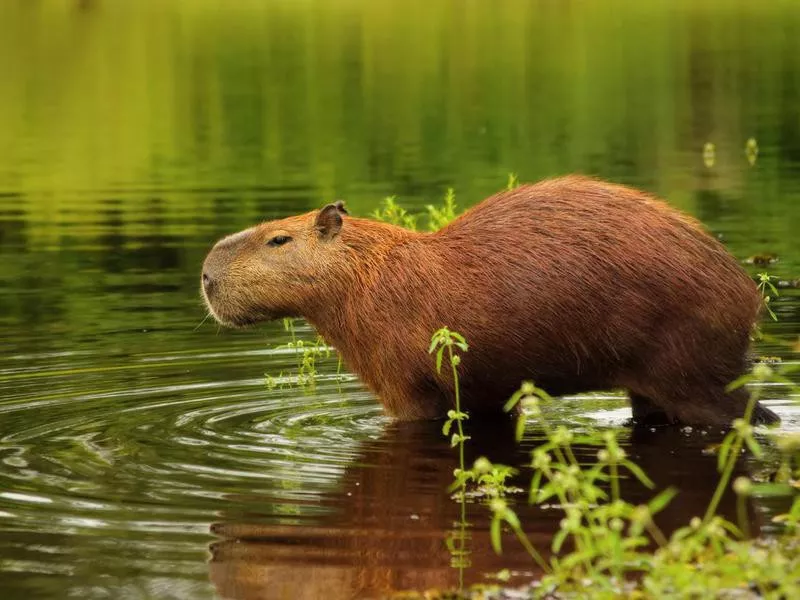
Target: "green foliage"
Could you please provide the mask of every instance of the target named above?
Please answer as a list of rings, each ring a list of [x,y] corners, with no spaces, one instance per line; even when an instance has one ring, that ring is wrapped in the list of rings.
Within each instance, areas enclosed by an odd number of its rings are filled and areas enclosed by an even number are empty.
[[[446,352],[452,374],[455,397],[455,410],[448,411],[448,417],[443,426],[443,435],[449,435],[454,422],[457,427],[457,432],[451,435],[451,447],[459,446],[459,468],[456,472],[456,477],[465,470],[464,457],[464,443],[470,438],[464,434],[463,423],[469,416],[461,410],[458,371],[458,367],[460,363],[460,356],[453,350],[468,351],[468,346],[464,338],[459,334],[444,327],[433,333],[428,353],[435,355],[436,372],[441,373],[443,361]]]
[[[745,155],[750,166],[754,166],[757,160],[759,149],[757,142],[754,138],[749,138],[746,143],[745,150]]]
[[[411,214],[398,204],[395,196],[389,196],[382,201],[379,207],[370,214],[372,218],[416,231],[418,227],[418,221],[424,215]],[[427,230],[432,231],[437,231],[455,219],[459,214],[455,199],[455,193],[453,188],[448,188],[441,205],[426,204],[424,217],[427,222]],[[509,173],[505,188],[508,191],[520,186],[516,173]]]
[[[714,144],[710,142],[705,142],[703,149],[703,160],[704,164],[707,168],[711,168],[714,166],[716,159],[716,148]]]
[[[739,503],[739,527],[716,514],[721,498],[729,488],[734,467],[743,448],[747,448],[756,458],[763,454],[749,420],[758,401],[760,387],[755,387],[743,418],[736,420],[719,449],[720,480],[703,518],[695,517],[688,526],[677,530],[668,540],[654,523],[653,516],[667,505],[677,491],[668,489],[655,496],[648,504],[636,506],[620,498],[618,480],[624,470],[648,487],[654,487],[644,472],[627,458],[612,432],[604,432],[596,463],[592,466],[578,465],[570,446],[573,442],[592,443],[590,438],[576,438],[565,428],[551,426],[538,407],[541,400],[550,400],[546,393],[531,384],[526,384],[509,402],[509,407],[522,401],[528,419],[533,419],[545,431],[547,442],[533,451],[533,470],[530,501],[537,504],[558,502],[566,514],[551,544],[552,556],[542,582],[544,589],[576,590],[590,580],[599,597],[612,597],[625,591],[625,582],[639,576],[642,589],[655,597],[678,593],[690,596],[692,590],[716,591],[733,590],[745,584],[764,592],[778,590],[784,593],[797,584],[800,573],[800,561],[789,559],[784,545],[745,541],[748,526],[744,500],[760,486],[744,478],[737,479],[733,486]],[[765,365],[757,365],[752,374],[737,381],[731,387],[776,380],[787,381],[784,375],[778,375]],[[796,500],[792,511],[779,519],[789,531],[796,527],[800,509]],[[507,508],[493,518],[508,521]],[[763,563],[754,569],[753,556],[759,557]],[[658,546],[654,553],[646,548],[652,541]],[[520,538],[516,525],[511,525],[515,535]],[[793,476],[800,477],[800,470],[795,469]]]
[[[297,360],[296,371],[292,374],[279,373],[277,378],[269,374],[265,374],[265,383],[269,389],[282,388],[294,385],[311,390],[315,389],[318,373],[317,365],[320,360],[331,358],[332,349],[321,336],[317,336],[313,343],[308,343],[297,337],[293,319],[283,318],[284,330],[291,335],[291,341],[276,348],[293,349]],[[337,370],[337,377],[341,372],[341,359],[339,359]]]
[[[778,278],[771,276],[765,272],[758,274],[758,282],[757,286],[762,296],[765,308],[773,321],[778,321],[776,314],[772,310],[770,304],[771,298],[779,295],[778,291],[771,281]]]
[[[751,373],[730,384],[729,390],[751,383],[755,384],[743,418],[737,419],[717,451],[720,479],[703,517],[697,517],[668,537],[657,527],[653,517],[665,508],[678,492],[670,488],[659,492],[646,504],[635,505],[621,498],[619,478],[631,476],[650,489],[655,485],[638,465],[631,461],[611,430],[597,435],[576,435],[566,427],[551,424],[540,406],[553,400],[545,391],[526,381],[505,405],[506,411],[522,405],[516,436],[520,439],[527,423],[534,421],[547,440],[532,452],[529,501],[534,504],[560,507],[564,515],[551,542],[549,560],[530,542],[516,513],[505,498],[509,489],[505,481],[515,471],[480,457],[468,471],[463,468],[463,453],[453,486],[462,492],[458,497],[463,504],[468,483],[482,489],[492,515],[490,537],[493,548],[501,553],[504,527],[512,532],[544,574],[539,584],[530,588],[531,597],[550,597],[554,589],[561,596],[583,597],[587,586],[591,586],[593,598],[642,597],[712,597],[744,591],[776,598],[791,597],[800,582],[800,540],[790,534],[796,534],[800,523],[800,496],[794,500],[791,510],[775,519],[789,535],[770,541],[746,539],[749,534],[745,499],[769,484],[758,484],[743,476],[730,483],[735,465],[744,448],[757,458],[764,454],[750,421],[764,383],[775,381],[792,383],[786,376],[791,367],[778,372],[761,363]],[[775,480],[787,494],[800,478],[800,434],[772,434],[784,459]],[[445,348],[467,346],[463,337],[445,329],[436,333],[430,351],[437,347],[437,370],[441,370]],[[731,487],[737,496],[738,526],[715,513],[723,496]],[[575,444],[599,446],[594,464],[580,464],[573,449]],[[453,425],[467,418],[458,404],[445,425],[445,435]],[[455,441],[463,450],[463,438]],[[457,550],[464,555],[464,545]]]
[[[374,219],[386,222],[412,230],[418,230],[417,222],[421,215],[413,215],[397,204],[394,195],[384,199],[380,207],[370,214]],[[448,188],[443,202],[439,207],[431,204],[426,205],[427,230],[435,231],[443,227],[458,216],[455,200],[455,194],[453,188]]]
[[[406,228],[412,230],[417,230],[416,220],[418,216],[409,214],[407,211],[396,203],[395,196],[389,196],[384,199],[380,207],[370,214],[374,219]]]
[[[457,215],[455,200],[455,194],[453,188],[448,188],[443,204],[439,207],[432,205],[426,205],[426,209],[428,214],[428,228],[432,231],[437,231],[455,219]]]
[[[455,486],[460,487],[460,518],[456,526],[448,535],[446,544],[451,556],[451,565],[459,570],[459,589],[463,588],[463,571],[469,564],[469,556],[465,499],[466,479],[464,479],[465,467],[464,444],[470,438],[464,434],[463,423],[468,417],[461,409],[458,370],[460,363],[460,355],[455,351],[468,352],[468,345],[462,335],[443,327],[432,334],[429,354],[434,354],[437,373],[442,373],[443,359],[447,355],[453,380],[455,409],[448,411],[448,418],[443,427],[443,435],[449,435],[453,424],[456,424],[457,432],[452,434],[451,445],[459,447],[459,467],[454,472],[456,479]]]

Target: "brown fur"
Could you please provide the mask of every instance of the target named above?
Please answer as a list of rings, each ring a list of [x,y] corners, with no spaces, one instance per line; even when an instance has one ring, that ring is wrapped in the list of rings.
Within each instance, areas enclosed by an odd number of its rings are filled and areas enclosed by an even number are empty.
[[[401,419],[440,418],[452,404],[452,382],[446,374],[438,375],[427,349],[433,332],[444,325],[464,335],[471,346],[460,367],[464,405],[471,412],[497,411],[523,380],[532,380],[555,395],[598,389],[623,388],[631,393],[635,418],[642,420],[657,412],[669,422],[726,425],[744,412],[745,392],[727,394],[723,388],[745,370],[749,336],[762,302],[754,283],[720,244],[691,219],[641,191],[576,175],[523,186],[491,196],[436,233],[417,233],[383,223],[346,216],[339,205],[257,226],[219,241],[204,264],[204,294],[215,317],[224,324],[240,325],[287,316],[303,316],[339,351],[348,365],[376,392],[389,413]],[[755,420],[770,422],[778,418],[760,405]],[[266,243],[277,235],[291,236],[290,242],[274,247]]]

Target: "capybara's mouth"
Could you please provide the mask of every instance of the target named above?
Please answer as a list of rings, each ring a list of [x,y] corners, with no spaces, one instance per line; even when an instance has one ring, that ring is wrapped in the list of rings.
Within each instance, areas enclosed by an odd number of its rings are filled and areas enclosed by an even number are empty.
[[[201,289],[201,295],[208,310],[212,317],[221,325],[230,328],[245,328],[262,321],[271,320],[263,311],[239,311],[233,312],[228,310],[231,306],[231,302],[223,302],[224,296],[220,297],[220,291],[217,283],[210,285],[204,280]]]
[[[259,317],[231,315],[222,315],[211,309],[211,314],[218,323],[223,326],[234,329],[240,329],[247,328],[262,322],[274,320],[270,318],[261,318],[260,314]]]
[[[214,306],[208,297],[204,293],[204,298],[206,306],[212,317],[222,326],[235,329],[240,329],[249,327],[260,323],[274,320],[279,317],[266,311],[260,310],[255,310],[251,312],[233,314]]]
[[[238,316],[222,323],[227,326],[233,328],[246,328],[262,322],[273,320],[274,319],[268,318],[242,316]]]

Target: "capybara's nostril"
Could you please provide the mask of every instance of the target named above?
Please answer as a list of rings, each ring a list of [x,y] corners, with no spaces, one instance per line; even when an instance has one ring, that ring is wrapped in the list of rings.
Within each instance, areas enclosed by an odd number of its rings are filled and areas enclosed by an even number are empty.
[[[205,272],[202,275],[202,282],[203,288],[207,291],[209,291],[212,286],[212,280],[210,276]]]

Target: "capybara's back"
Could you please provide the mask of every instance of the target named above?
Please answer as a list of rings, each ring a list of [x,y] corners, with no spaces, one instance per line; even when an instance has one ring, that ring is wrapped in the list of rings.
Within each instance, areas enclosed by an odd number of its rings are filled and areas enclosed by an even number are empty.
[[[522,379],[529,378],[555,395],[593,389],[624,388],[631,393],[636,417],[651,416],[656,406],[666,419],[690,423],[729,423],[743,412],[741,394],[736,401],[723,389],[745,371],[750,336],[762,302],[755,284],[717,240],[706,234],[694,220],[636,190],[574,176],[523,187],[492,197],[432,237],[430,246],[448,280],[442,287],[454,290],[450,326],[465,335],[477,352],[465,358],[465,374],[479,398],[494,391],[508,396]],[[486,366],[493,364],[508,374],[502,389]]]
[[[695,222],[662,202],[633,189],[573,175],[522,187],[490,197],[434,234],[419,234],[334,211],[334,236],[303,251],[314,258],[314,265],[301,264],[303,278],[316,288],[289,302],[286,289],[261,293],[251,312],[257,315],[302,314],[339,350],[350,366],[378,393],[390,413],[402,418],[441,417],[452,404],[453,392],[450,377],[436,372],[427,350],[432,333],[444,325],[464,335],[471,346],[460,366],[461,390],[466,408],[474,413],[498,410],[523,380],[531,380],[554,395],[618,387],[630,391],[635,419],[700,424],[727,424],[744,413],[745,392],[726,393],[724,387],[745,371],[749,337],[762,301],[754,283],[722,246]],[[266,231],[318,225],[328,207],[317,213],[261,225]],[[778,420],[772,412],[759,405],[754,419],[762,423]]]

